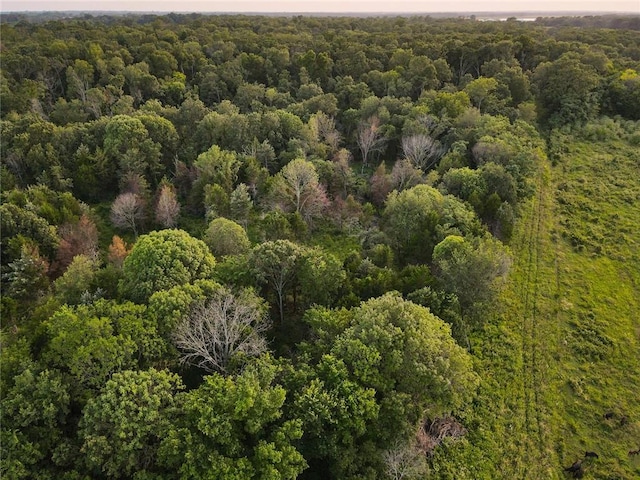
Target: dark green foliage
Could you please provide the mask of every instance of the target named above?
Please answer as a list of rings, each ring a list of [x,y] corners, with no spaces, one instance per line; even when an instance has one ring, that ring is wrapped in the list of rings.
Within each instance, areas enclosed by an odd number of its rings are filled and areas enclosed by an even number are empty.
[[[41,371],[34,366],[26,369],[12,379],[12,385],[4,390],[1,404],[2,420],[2,437],[3,451],[1,469],[4,475],[13,478],[31,478],[38,474],[43,474],[54,465],[60,466],[60,452],[64,447],[64,433],[70,408],[70,394],[59,372],[47,370]]]

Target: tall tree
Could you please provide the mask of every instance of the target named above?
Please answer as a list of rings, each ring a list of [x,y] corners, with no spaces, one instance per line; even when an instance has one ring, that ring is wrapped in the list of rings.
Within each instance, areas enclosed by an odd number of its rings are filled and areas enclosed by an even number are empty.
[[[235,255],[245,253],[250,249],[250,242],[246,232],[240,225],[233,221],[222,217],[220,217],[211,221],[205,235],[204,240],[216,257],[222,257],[228,255]]]
[[[173,428],[166,432],[163,448],[163,462],[184,478],[200,479],[221,478],[233,480],[256,480],[269,478],[275,480],[294,480],[306,467],[306,462],[295,446],[302,433],[299,420],[288,420],[283,417],[283,406],[286,396],[286,390],[276,383],[277,368],[267,359],[261,359],[245,368],[239,375],[226,377],[216,373],[205,377],[203,384],[198,388],[181,395],[180,403],[183,414]]]
[[[280,316],[280,322],[284,322],[284,301],[288,288],[291,288],[297,280],[298,272],[303,250],[297,245],[287,240],[276,240],[262,243],[253,249],[251,257],[252,261],[257,273],[257,278],[259,282],[268,284],[276,293]]]
[[[433,257],[436,274],[442,281],[444,288],[457,296],[463,316],[473,308],[491,301],[495,296],[509,269],[510,259],[507,249],[498,241],[490,237],[476,239],[470,241],[458,236],[448,236],[434,248]]]

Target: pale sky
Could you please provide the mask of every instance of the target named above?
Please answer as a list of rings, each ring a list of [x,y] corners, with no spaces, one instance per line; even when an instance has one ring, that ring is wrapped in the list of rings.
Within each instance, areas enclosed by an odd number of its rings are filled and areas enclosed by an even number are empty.
[[[592,12],[615,12],[640,13],[640,0],[450,0],[446,1],[424,0],[96,0],[0,0],[0,11],[18,11],[75,10],[88,11],[99,10],[172,12],[417,12],[523,12],[569,12],[573,11]]]

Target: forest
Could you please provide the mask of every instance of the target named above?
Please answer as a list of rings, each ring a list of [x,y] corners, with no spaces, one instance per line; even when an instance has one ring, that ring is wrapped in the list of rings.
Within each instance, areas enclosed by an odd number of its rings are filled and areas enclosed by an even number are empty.
[[[31,19],[14,14],[0,23],[1,246],[0,476],[9,479],[357,479],[636,478],[640,473],[640,241],[640,18],[632,17],[541,18],[532,22],[416,17],[277,17],[172,14]]]

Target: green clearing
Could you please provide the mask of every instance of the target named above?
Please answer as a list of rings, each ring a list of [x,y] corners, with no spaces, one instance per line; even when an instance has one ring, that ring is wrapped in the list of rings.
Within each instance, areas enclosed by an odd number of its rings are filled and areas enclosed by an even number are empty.
[[[640,447],[640,227],[640,151],[622,139],[600,141],[582,140],[578,134],[565,138],[565,152],[554,167],[547,161],[539,170],[537,194],[525,208],[524,214],[514,233],[512,244],[515,259],[510,281],[501,298],[501,313],[487,321],[486,329],[474,340],[477,368],[483,379],[478,401],[465,421],[470,430],[466,440],[443,449],[434,460],[434,469],[440,478],[512,478],[535,479],[573,478],[562,470],[583,456],[586,451],[598,452],[599,458],[584,460],[584,478],[603,479],[640,479],[640,458],[627,453]],[[609,420],[603,417],[608,411],[614,414]]]

